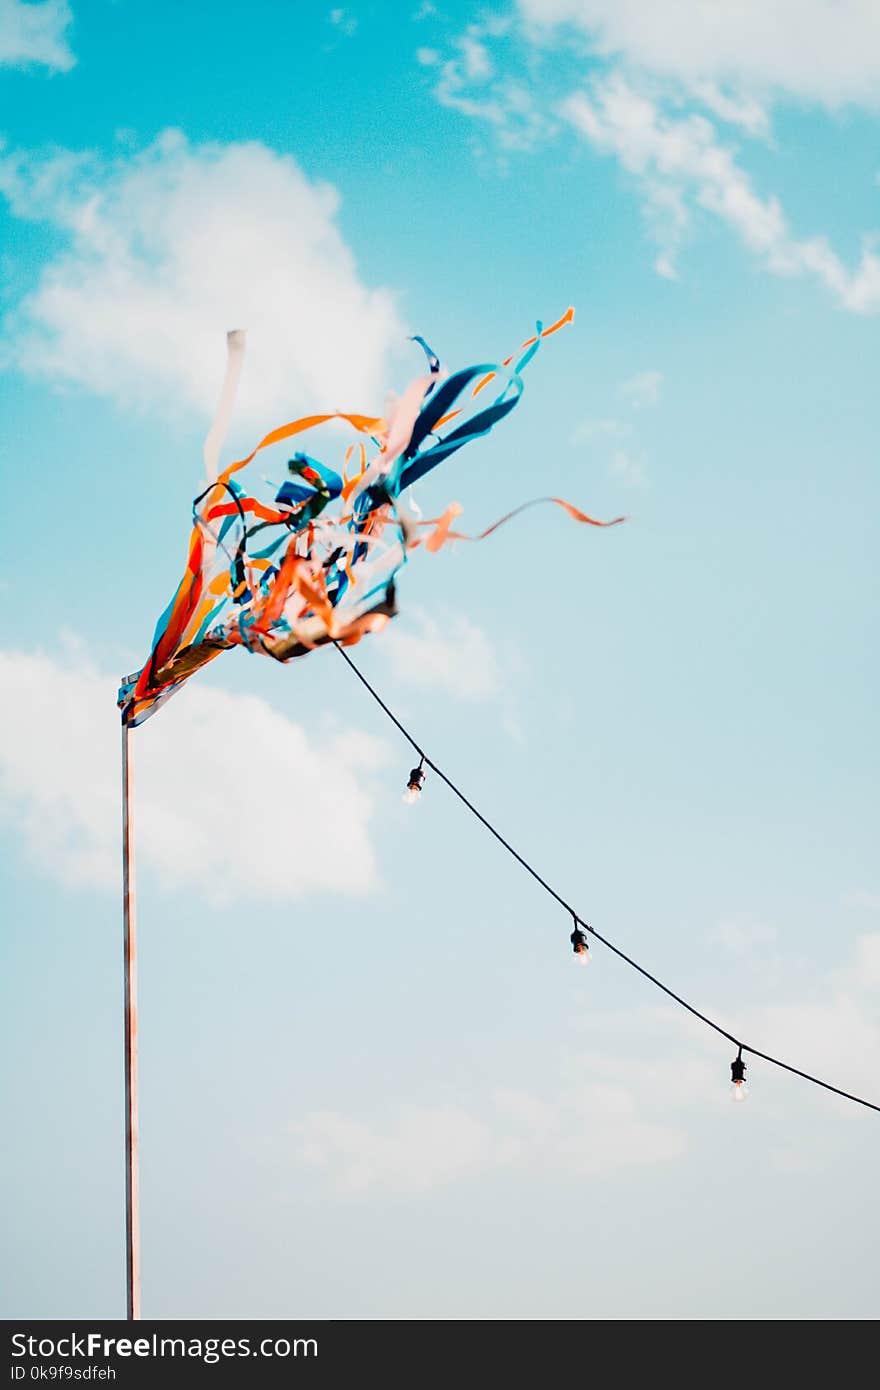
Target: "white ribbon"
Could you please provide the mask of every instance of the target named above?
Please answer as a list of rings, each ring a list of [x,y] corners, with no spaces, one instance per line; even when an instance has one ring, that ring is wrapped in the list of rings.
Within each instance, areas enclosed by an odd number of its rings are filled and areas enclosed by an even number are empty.
[[[227,362],[223,384],[214,418],[204,442],[203,451],[207,483],[216,481],[219,469],[219,456],[228,430],[242,368],[246,343],[246,329],[237,329],[227,332]]]

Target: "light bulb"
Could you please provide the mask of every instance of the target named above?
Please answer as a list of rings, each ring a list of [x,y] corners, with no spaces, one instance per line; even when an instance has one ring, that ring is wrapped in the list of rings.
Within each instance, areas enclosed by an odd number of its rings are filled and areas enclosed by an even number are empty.
[[[574,922],[574,928],[570,936],[575,962],[582,966],[589,965],[591,957],[588,947],[586,934],[575,917]]]
[[[425,781],[425,773],[423,763],[420,762],[419,766],[411,770],[403,797],[405,804],[411,805],[416,803]]]
[[[742,1047],[739,1047],[736,1059],[731,1063],[732,1099],[736,1102],[743,1102],[747,1097],[748,1092],[745,1080],[746,1065],[742,1057]]]

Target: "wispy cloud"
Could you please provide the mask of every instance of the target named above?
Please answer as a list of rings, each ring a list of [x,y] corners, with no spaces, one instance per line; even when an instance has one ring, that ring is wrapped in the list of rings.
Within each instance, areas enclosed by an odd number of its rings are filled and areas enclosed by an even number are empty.
[[[753,97],[747,96],[733,96],[723,91],[713,81],[700,81],[694,85],[693,94],[707,110],[711,111],[725,124],[736,126],[752,137],[767,138],[770,130],[770,117],[764,106]]]
[[[843,905],[847,907],[865,909],[871,911],[880,911],[880,893],[859,890],[850,892],[843,896]]]
[[[877,1021],[877,998],[868,1000],[861,994],[842,990],[827,1002],[773,1005],[757,1013],[750,1025],[754,1038],[761,1038],[762,1049],[842,1088],[877,1102],[878,1091],[877,1079],[880,1062],[880,1025]],[[857,1109],[841,1101],[836,1103],[849,1115]]]
[[[774,276],[811,278],[824,286],[844,308],[859,314],[880,311],[880,260],[871,235],[864,236],[858,261],[847,265],[821,233],[802,237],[792,230],[779,197],[759,191],[730,135],[770,139],[772,101],[785,95],[816,103],[855,102],[875,109],[880,103],[880,9],[869,0],[849,0],[832,7],[823,0],[786,0],[790,29],[773,9],[754,0],[718,8],[696,0],[661,0],[656,6],[625,0],[519,0],[519,24],[507,24],[500,41],[484,22],[453,41],[454,57],[434,60],[440,76],[435,91],[439,101],[492,129],[502,149],[531,151],[558,134],[560,118],[598,153],[615,157],[633,179],[650,234],[658,247],[654,266],[659,275],[675,281],[684,243],[707,218],[727,228]],[[517,107],[529,115],[524,125],[516,120]],[[470,51],[478,40],[479,57]]]
[[[717,1043],[699,1022],[664,1005],[635,1010],[578,1012],[574,1020],[576,1037],[558,1070],[541,1090],[496,1086],[455,1105],[423,1098],[398,1104],[379,1122],[339,1110],[314,1111],[291,1127],[299,1161],[320,1171],[342,1196],[354,1197],[385,1189],[405,1196],[493,1174],[528,1173],[579,1179],[636,1165],[668,1164],[680,1158],[706,1134],[707,1119],[718,1134],[741,1123],[767,1123],[767,1106],[779,1104],[779,1091],[768,1088],[769,1099],[760,1099],[769,1066],[758,1058],[748,1059],[753,1115],[744,1114],[729,1101],[727,1057],[719,1064]],[[817,996],[806,1001],[790,997],[739,1014],[735,1021],[742,1036],[754,1045],[868,1098],[876,1098],[880,1045],[877,1005],[880,988],[880,932],[857,937],[848,956],[822,978]],[[822,1171],[834,1149],[814,1141],[808,1153],[778,1139],[775,1130],[766,1133],[769,1160],[780,1169]],[[737,917],[720,924],[734,951],[757,939],[772,940],[772,931],[756,918]],[[799,1105],[842,1107],[845,1103],[816,1091],[804,1098],[802,1081],[785,1078],[794,1124]],[[845,1112],[856,1119],[855,1106]]]
[[[876,110],[880,101],[880,9],[873,0],[777,0],[770,6],[763,0],[739,0],[735,3],[711,4],[701,0],[565,0],[518,0],[519,13],[542,34],[544,41],[566,29],[581,33],[596,54],[636,71],[671,80],[685,88],[708,82],[729,86],[739,94],[783,94],[831,106],[850,101]]]
[[[790,230],[780,202],[775,197],[761,198],[731,149],[720,142],[714,125],[700,113],[678,118],[664,114],[656,103],[617,74],[567,98],[560,109],[575,129],[599,151],[616,156],[642,187],[647,210],[661,244],[658,270],[674,274],[675,261],[694,209],[706,210],[729,227],[772,273],[786,277],[813,276],[826,285],[846,308],[858,313],[880,310],[880,260],[866,243],[857,268],[850,272],[821,235],[799,240]]]
[[[611,417],[588,419],[577,425],[571,436],[571,443],[575,445],[599,439],[616,439],[628,436],[632,431],[632,427],[627,423]]]
[[[880,933],[863,933],[853,940],[846,955],[841,951],[823,958],[824,973],[812,999],[784,998],[755,1010],[741,1020],[742,1035],[765,1051],[838,1086],[877,1102],[880,1067]],[[857,1108],[833,1101],[852,1116]]]
[[[212,413],[223,368],[226,330],[238,326],[251,330],[237,416],[258,429],[309,410],[342,408],[381,412],[390,350],[405,334],[390,293],[363,284],[352,253],[335,224],[340,198],[331,186],[309,180],[294,160],[257,143],[191,145],[180,132],[167,131],[145,151],[108,160],[70,152],[8,154],[0,160],[0,188],[17,217],[47,222],[64,233],[68,247],[50,257],[38,284],[7,320],[4,348],[6,362],[57,381],[76,384],[128,405],[196,409],[205,419]]]
[[[73,16],[68,0],[44,0],[40,3],[25,3],[21,0],[0,0],[0,66],[26,67],[41,66],[54,71],[67,72],[75,65],[76,59],[69,46],[67,32],[72,23]]]
[[[627,380],[619,388],[620,394],[627,403],[634,409],[639,410],[656,406],[660,400],[663,381],[663,374],[656,370],[649,370],[640,373]]]
[[[866,933],[857,938],[856,945],[856,957],[854,965],[854,974],[862,987],[874,990],[880,990],[880,933]]]
[[[638,435],[633,419],[621,419],[612,416],[586,420],[580,423],[572,434],[571,441],[573,445],[604,445],[612,450],[607,460],[608,473],[616,481],[626,488],[643,488],[648,486],[647,462],[644,450],[638,447]],[[626,410],[632,414],[657,406],[660,401],[664,376],[659,370],[651,369],[636,374],[618,386],[617,395]]]
[[[383,636],[383,652],[390,663],[394,683],[409,685],[467,701],[488,700],[501,690],[501,674],[494,648],[485,632],[464,615],[449,609],[435,617],[417,609],[402,616]]]
[[[422,66],[436,69],[437,75],[434,94],[439,103],[491,128],[499,147],[506,151],[533,151],[558,125],[553,115],[536,97],[529,83],[514,78],[504,71],[498,72],[488,42],[503,41],[510,29],[510,20],[499,16],[484,16],[480,21],[470,24],[463,34],[452,40],[453,56],[444,58],[437,49],[422,47],[417,50],[417,59]]]
[[[136,784],[137,860],[167,887],[193,889],[211,901],[286,901],[314,890],[363,893],[377,886],[377,868],[371,829],[373,806],[368,776],[383,758],[383,745],[367,735],[328,727],[304,729],[259,698],[193,686],[132,737]],[[40,871],[77,887],[107,889],[119,885],[119,725],[114,702],[117,679],[96,670],[76,647],[60,656],[8,650],[0,653],[0,825],[20,842]]]
[[[629,451],[622,449],[617,449],[614,454],[609,465],[609,473],[626,487],[631,488],[643,488],[649,485],[643,457],[636,457]]]
[[[774,945],[778,937],[776,928],[754,914],[741,912],[724,915],[709,931],[708,936],[711,941],[718,944],[727,952],[736,956],[749,954],[755,951],[761,952]]]
[[[335,8],[330,10],[328,18],[331,25],[335,28],[345,37],[352,37],[356,34],[358,27],[358,17],[348,8]]]
[[[667,1162],[681,1156],[687,1145],[681,1128],[656,1114],[644,1114],[644,1106],[625,1083],[593,1079],[568,1087],[549,1099],[520,1089],[495,1089],[475,1108],[439,1105],[403,1105],[381,1125],[336,1111],[313,1112],[294,1127],[300,1161],[323,1170],[331,1184],[342,1194],[356,1195],[380,1188],[411,1195],[453,1182],[492,1172],[534,1170],[543,1174],[582,1178],[623,1166]]]

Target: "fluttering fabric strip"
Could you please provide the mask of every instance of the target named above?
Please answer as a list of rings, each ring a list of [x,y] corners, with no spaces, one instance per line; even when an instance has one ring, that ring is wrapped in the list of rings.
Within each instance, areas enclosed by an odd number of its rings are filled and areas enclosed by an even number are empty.
[[[387,418],[336,411],[303,416],[268,432],[250,453],[219,470],[219,456],[231,417],[245,346],[242,329],[228,335],[228,363],[217,411],[204,447],[207,486],[196,496],[186,567],[175,594],[157,623],[149,658],[141,669],[123,682],[118,699],[124,724],[135,727],[153,714],[193,673],[233,646],[286,662],[332,641],[348,646],[381,629],[396,612],[396,575],[415,550],[437,551],[448,539],[482,540],[533,502],[524,504],[473,538],[450,529],[461,508],[455,503],[433,522],[416,521],[404,497],[408,488],[462,447],[487,434],[516,408],[523,391],[522,373],[545,339],[573,320],[571,309],[547,329],[538,322],[535,333],[502,363],[481,363],[443,377],[439,359],[422,337],[414,339],[425,353],[427,370],[411,382]],[[354,433],[337,469],[300,450],[287,461],[287,479],[261,499],[244,489],[237,477],[260,452],[335,424],[331,442],[336,448],[341,424]],[[597,521],[561,498],[543,498],[564,508],[573,519],[596,527],[618,523]]]
[[[207,481],[214,481],[217,477],[220,452],[225,441],[232,415],[238,385],[243,365],[246,342],[246,331],[238,329],[227,333],[227,366],[215,417],[204,443],[204,458]]]

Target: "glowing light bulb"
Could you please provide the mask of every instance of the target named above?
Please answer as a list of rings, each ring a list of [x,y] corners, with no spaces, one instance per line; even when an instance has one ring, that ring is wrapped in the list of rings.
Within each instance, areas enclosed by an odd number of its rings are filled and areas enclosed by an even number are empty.
[[[403,797],[404,804],[412,805],[417,803],[425,780],[424,764],[420,762],[419,766],[411,770]]]
[[[591,958],[587,941],[586,933],[575,918],[574,929],[571,934],[570,938],[576,963],[581,966],[586,966],[590,964]]]
[[[745,1081],[746,1065],[742,1057],[742,1047],[739,1047],[736,1059],[731,1063],[732,1099],[736,1102],[743,1102],[747,1098],[748,1090]]]

